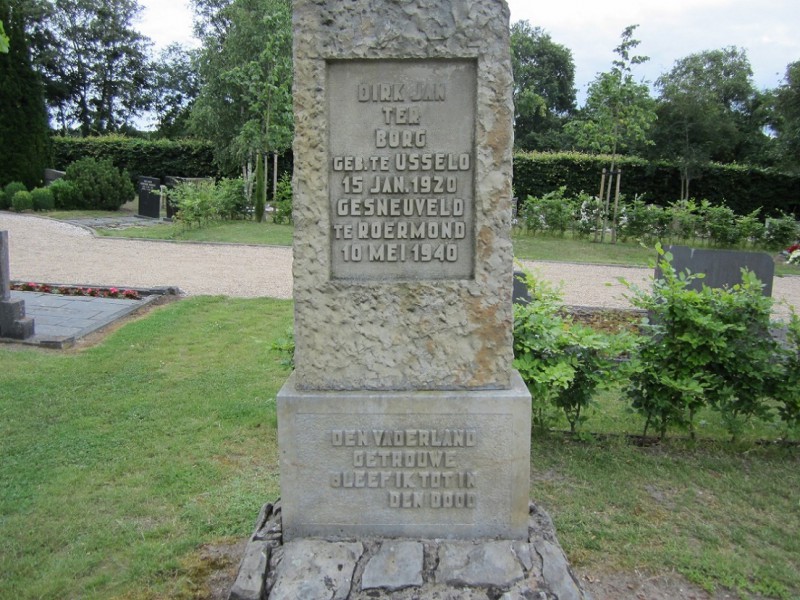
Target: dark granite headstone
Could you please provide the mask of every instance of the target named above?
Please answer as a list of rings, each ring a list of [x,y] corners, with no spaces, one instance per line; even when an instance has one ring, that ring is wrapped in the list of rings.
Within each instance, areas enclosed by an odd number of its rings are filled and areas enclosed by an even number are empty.
[[[690,289],[700,290],[703,285],[713,288],[731,287],[741,283],[741,270],[745,268],[754,273],[764,285],[763,292],[765,296],[771,296],[774,273],[774,261],[768,253],[725,250],[698,249],[685,246],[667,246],[665,250],[673,255],[672,265],[678,273],[688,270],[694,274],[703,273],[706,277],[693,280],[689,286]],[[656,279],[661,278],[661,271],[657,266],[654,274]]]
[[[153,218],[160,218],[160,190],[161,180],[157,178],[141,176],[138,178],[139,200],[138,216]]]
[[[527,304],[531,301],[531,297],[525,281],[525,277],[523,271],[514,271],[513,280],[513,286],[512,299],[514,304]]]

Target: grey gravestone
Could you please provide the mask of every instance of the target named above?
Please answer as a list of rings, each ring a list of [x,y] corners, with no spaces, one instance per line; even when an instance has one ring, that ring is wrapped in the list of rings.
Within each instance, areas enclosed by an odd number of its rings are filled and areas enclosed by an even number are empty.
[[[530,394],[512,366],[512,295],[511,200],[512,100],[507,5],[500,0],[400,3],[388,0],[299,0],[294,3],[295,118],[294,223],[295,371],[278,396],[279,436],[284,539],[308,537],[343,539],[361,536],[526,539],[530,452]]]
[[[161,181],[159,178],[140,176],[138,179],[139,198],[138,207],[138,215],[151,218],[160,218],[161,199],[160,189]]]
[[[66,173],[64,171],[60,171],[53,169],[45,169],[44,174],[45,185],[48,186],[54,182],[64,177]]]
[[[25,316],[25,309],[24,300],[12,300],[10,294],[10,271],[8,231],[0,231],[0,337],[16,339],[25,339],[34,335],[34,319]]]
[[[774,261],[770,255],[762,252],[750,252],[726,250],[697,249],[686,246],[672,245],[665,249],[673,255],[672,265],[678,273],[688,270],[692,273],[704,273],[705,277],[693,280],[689,285],[690,289],[700,290],[704,285],[713,288],[731,287],[741,282],[741,271],[743,267],[753,272],[764,285],[763,292],[765,296],[771,296],[772,292],[774,272]],[[657,280],[661,275],[660,269],[656,267],[655,276]]]

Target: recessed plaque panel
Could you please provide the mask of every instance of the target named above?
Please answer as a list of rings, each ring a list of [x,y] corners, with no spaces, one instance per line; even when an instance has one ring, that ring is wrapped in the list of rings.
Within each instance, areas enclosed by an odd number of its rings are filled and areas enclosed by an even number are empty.
[[[476,85],[476,62],[469,60],[349,60],[328,62],[327,69],[329,140],[329,166],[331,279],[366,281],[406,281],[474,278],[475,241],[474,164]]]

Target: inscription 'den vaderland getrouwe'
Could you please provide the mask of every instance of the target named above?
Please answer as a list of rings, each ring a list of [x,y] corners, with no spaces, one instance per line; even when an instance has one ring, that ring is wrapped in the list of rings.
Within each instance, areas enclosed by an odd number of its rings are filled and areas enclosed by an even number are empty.
[[[332,449],[346,451],[348,465],[346,469],[330,472],[330,487],[339,489],[384,490],[387,507],[402,509],[476,509],[477,472],[463,467],[464,459],[469,459],[470,450],[476,448],[478,433],[473,429],[372,429],[340,430],[329,431]]]
[[[474,126],[476,83],[476,67],[473,61],[336,61],[328,64],[330,143],[329,185],[331,208],[331,275],[333,279],[381,280],[468,279],[473,278],[474,246]]]

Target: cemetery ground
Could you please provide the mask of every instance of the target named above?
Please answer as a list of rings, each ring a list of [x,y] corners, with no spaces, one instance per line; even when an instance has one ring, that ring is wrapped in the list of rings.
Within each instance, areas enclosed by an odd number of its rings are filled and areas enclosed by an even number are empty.
[[[0,481],[0,598],[223,598],[260,505],[279,496],[275,396],[290,370],[280,349],[292,322],[292,301],[201,296],[165,304],[131,319],[107,335],[70,351],[58,352],[0,345]],[[553,515],[561,544],[595,598],[800,598],[800,453],[794,444],[758,442],[777,438],[771,424],[756,421],[735,445],[713,414],[702,415],[698,442],[676,430],[661,444],[636,445],[625,435],[641,433],[642,419],[628,411],[612,391],[599,398],[582,436],[566,436],[563,420],[548,431],[533,430],[531,498]]]
[[[224,598],[260,505],[279,496],[275,395],[290,371],[273,345],[281,343],[293,321],[291,301],[197,296],[159,307],[69,352],[55,352],[0,345],[0,532],[0,597],[173,598]],[[688,441],[682,431],[670,431],[667,442],[651,445],[632,444],[628,436],[641,433],[642,422],[613,391],[601,395],[580,437],[566,435],[566,420],[555,423],[551,431],[533,431],[531,497],[553,516],[562,545],[595,598],[800,598],[800,502],[800,453],[796,443],[760,443],[780,436],[770,423],[756,422],[734,445],[714,413],[699,416],[699,441]],[[550,237],[561,249],[548,257],[566,259],[565,242]],[[597,258],[597,243],[581,263]]]
[[[643,243],[636,240],[620,241],[616,244],[606,243],[595,243],[588,238],[577,238],[568,233],[564,237],[544,234],[532,235],[517,227],[512,234],[515,256],[520,259],[613,265],[648,266],[654,261],[653,242]],[[119,228],[115,227],[101,227],[94,229],[98,235],[108,237],[225,243],[262,244],[266,245],[291,246],[293,226],[268,222],[258,223],[254,221],[243,220],[239,221],[220,221],[202,228],[187,228],[178,223],[164,223],[156,226]],[[776,264],[776,275],[800,275],[800,265],[790,265],[779,259]],[[53,213],[52,218],[75,218],[73,213]],[[97,210],[90,216],[103,216]],[[106,217],[116,213],[105,213]]]

